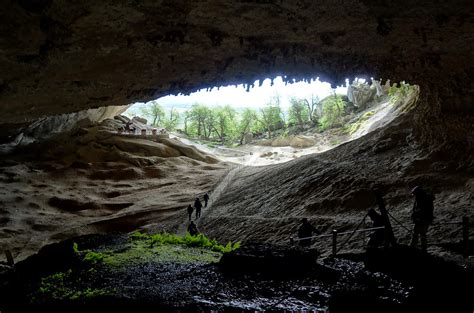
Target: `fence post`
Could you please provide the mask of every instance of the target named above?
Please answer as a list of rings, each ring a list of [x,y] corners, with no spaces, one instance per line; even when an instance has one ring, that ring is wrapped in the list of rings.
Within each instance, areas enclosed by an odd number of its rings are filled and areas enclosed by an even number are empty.
[[[463,230],[463,255],[466,259],[469,255],[470,246],[469,239],[469,218],[466,216],[464,216],[462,220]]]
[[[332,256],[335,257],[337,253],[337,238],[338,232],[337,230],[333,230],[332,233]]]
[[[14,260],[12,255],[10,251],[11,250],[5,250],[5,253],[4,251],[7,260],[7,264],[10,266],[13,266],[14,264]]]

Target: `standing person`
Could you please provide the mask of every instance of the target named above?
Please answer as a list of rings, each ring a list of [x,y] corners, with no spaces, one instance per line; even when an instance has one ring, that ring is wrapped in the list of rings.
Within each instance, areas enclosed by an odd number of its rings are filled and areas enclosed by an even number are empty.
[[[189,217],[189,221],[191,221],[192,217],[193,210],[194,210],[192,206],[190,205],[188,205],[187,210],[188,215]]]
[[[201,212],[202,204],[199,198],[197,197],[194,203],[194,206],[196,210],[196,219],[197,219],[201,216]]]
[[[397,244],[396,239],[391,226],[388,214],[383,197],[382,191],[379,189],[374,189],[374,192],[376,203],[378,206],[380,213],[382,220],[383,218],[384,228],[384,247],[387,248],[391,246],[396,248]]]
[[[415,198],[412,214],[412,219],[414,223],[413,235],[411,243],[411,247],[416,247],[418,243],[418,236],[421,240],[421,248],[422,252],[427,252],[427,233],[429,226],[433,221],[434,218],[433,213],[433,206],[434,196],[428,193],[420,186],[415,186],[411,191],[411,192]]]
[[[209,199],[209,196],[207,192],[206,192],[203,197],[204,203],[204,207],[207,208]]]
[[[322,233],[309,223],[307,218],[303,218],[301,226],[298,229],[298,234],[299,242],[300,246],[304,247],[308,247],[311,246],[311,238],[307,237],[312,237],[312,236],[314,232],[317,236],[318,235]],[[301,239],[303,238],[307,238],[308,239]]]
[[[187,229],[188,233],[192,236],[196,236],[199,232],[196,225],[193,221],[191,221]]]
[[[367,246],[371,248],[380,246],[384,241],[385,234],[385,230],[382,228],[380,229],[375,230],[369,235],[369,239],[367,245]],[[373,222],[372,227],[380,227],[385,226],[385,223],[383,217],[372,208],[368,211],[368,215],[372,221]]]

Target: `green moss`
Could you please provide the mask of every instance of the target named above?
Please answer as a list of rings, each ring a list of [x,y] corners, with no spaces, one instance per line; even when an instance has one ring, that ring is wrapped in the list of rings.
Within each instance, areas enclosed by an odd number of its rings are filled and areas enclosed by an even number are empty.
[[[78,255],[80,252],[78,248],[78,245],[75,241],[73,244],[73,252]]]
[[[104,259],[105,255],[104,254],[99,252],[98,252],[91,251],[87,252],[83,259],[83,261],[91,263],[91,264],[95,264],[100,262]]]
[[[76,278],[74,279],[72,269],[65,272],[58,272],[41,279],[37,294],[33,298],[35,302],[40,302],[43,300],[85,300],[97,297],[114,294],[112,290],[99,288],[90,288],[88,287],[83,289],[79,288],[75,282]]]
[[[115,252],[110,252],[106,253],[103,262],[106,265],[114,267],[129,266],[127,265],[149,262],[162,263],[166,262],[185,263],[193,263],[197,262],[204,263],[208,263],[217,262],[220,258],[222,254],[218,252],[211,251],[207,249],[198,247],[188,247],[178,244],[156,244],[150,248],[150,241],[135,241],[127,249],[117,253]]]
[[[357,131],[362,125],[365,121],[367,121],[370,117],[374,115],[376,113],[373,111],[369,111],[360,116],[359,119],[357,121],[351,124],[346,124],[342,129],[343,133],[345,133],[351,135]]]
[[[132,264],[148,262],[165,262],[188,263],[197,262],[206,263],[217,262],[223,254],[239,248],[241,243],[228,243],[224,245],[219,244],[216,240],[210,239],[203,235],[192,236],[188,234],[184,236],[179,236],[174,234],[164,233],[153,234],[151,235],[134,232],[129,237],[133,240],[125,249],[121,249],[120,252],[106,251],[101,253],[103,263],[109,266],[118,267]]]
[[[157,245],[171,244],[172,245],[185,245],[191,247],[200,247],[208,249],[214,251],[224,253],[229,252],[236,249],[240,247],[239,241],[233,244],[229,242],[226,246],[220,244],[214,239],[210,239],[203,234],[199,234],[195,236],[191,236],[189,233],[184,236],[166,233],[160,233],[149,235],[138,232],[133,232],[129,237],[134,240],[144,240],[149,244],[151,248]]]

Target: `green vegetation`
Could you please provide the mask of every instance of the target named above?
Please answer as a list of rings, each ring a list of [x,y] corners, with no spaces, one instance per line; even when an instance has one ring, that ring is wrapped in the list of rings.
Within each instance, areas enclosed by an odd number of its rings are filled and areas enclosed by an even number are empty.
[[[170,131],[175,130],[177,125],[178,125],[180,120],[180,116],[178,111],[174,109],[170,109],[167,113],[160,104],[156,100],[150,102],[146,107],[142,108],[142,114],[147,118],[151,120],[151,126],[161,126]]]
[[[236,110],[229,105],[214,107],[196,103],[191,108],[180,114],[174,109],[165,111],[161,105],[156,101],[149,102],[142,112],[150,121],[152,125],[163,127],[170,131],[175,130],[179,124],[183,126],[182,130],[185,135],[196,140],[203,140],[205,144],[211,147],[218,145],[232,146],[236,144],[243,144],[246,137],[260,136],[265,133],[267,138],[279,136],[283,133],[294,133],[295,129],[301,131],[308,128],[318,127],[321,132],[336,128],[343,127],[344,132],[351,134],[358,130],[368,116],[364,115],[353,125],[344,125],[356,110],[364,110],[364,106],[355,105],[349,101],[347,97],[337,94],[333,89],[333,94],[321,100],[316,96],[306,97],[293,96],[289,98],[290,105],[287,112],[281,108],[281,98],[279,94],[273,95],[268,101],[265,106],[257,110],[253,109]],[[404,109],[415,103],[408,100],[415,98],[414,91],[418,91],[418,87],[401,82],[399,85],[395,84],[389,88],[388,95],[391,103],[397,106],[403,104]],[[370,85],[366,82],[354,81],[350,86],[354,90],[358,90],[360,95],[369,92],[367,96],[372,102],[370,95],[380,100],[385,91],[379,83]]]
[[[369,111],[360,116],[359,118],[356,122],[349,124],[344,125],[343,130],[344,133],[351,135],[357,131],[365,121],[367,121],[370,117],[374,115],[376,113],[373,111]]]
[[[73,251],[76,255],[80,253],[80,252],[78,248],[78,245],[75,241],[73,244]]]
[[[133,233],[130,237],[135,239],[146,240],[150,247],[169,244],[176,245],[184,245],[190,247],[195,247],[204,248],[215,252],[226,253],[237,249],[241,246],[239,242],[234,243],[228,242],[225,246],[220,244],[214,239],[208,239],[205,235],[201,234],[194,236],[187,234],[185,236],[181,236],[173,234],[165,233],[161,233],[149,235],[138,233]]]
[[[322,131],[339,126],[343,126],[343,118],[346,114],[345,109],[346,103],[340,95],[333,94],[333,96],[328,97],[322,101],[322,116],[320,120],[320,128]]]
[[[79,301],[113,294],[113,290],[96,288],[79,288],[75,282],[78,279],[71,269],[65,272],[60,272],[53,274],[41,279],[38,291],[34,298],[34,302],[42,301],[40,299],[67,300],[74,300]]]
[[[120,252],[109,251],[103,253],[103,263],[107,265],[116,267],[125,266],[131,263],[154,262],[173,262],[180,263],[199,262],[206,263],[217,262],[220,258],[222,254],[238,249],[240,245],[238,242],[233,244],[230,242],[225,246],[218,243],[216,240],[208,238],[202,234],[195,236],[188,235],[180,236],[173,234],[165,233],[151,234],[151,235],[135,232],[129,236],[132,241],[130,245],[125,249],[121,249]]]
[[[103,253],[91,251],[88,251],[85,255],[83,259],[83,261],[93,264],[95,264],[101,262],[105,257],[105,255]]]
[[[98,271],[104,270],[104,266],[113,271],[121,271],[132,265],[150,262],[161,263],[167,262],[182,263],[209,263],[218,262],[223,253],[229,252],[239,248],[240,244],[230,242],[225,245],[219,244],[216,240],[210,239],[201,234],[194,236],[189,235],[181,236],[166,233],[148,234],[136,232],[129,235],[130,240],[121,245],[114,250],[93,251],[89,250],[80,251],[77,243],[73,243],[72,248],[74,252],[82,261],[86,267],[82,266],[62,272],[58,272],[40,279],[38,290],[32,294],[32,302],[41,304],[43,301],[58,300],[62,301],[67,300],[84,302],[89,299],[102,296],[113,295],[114,290],[89,287],[95,284],[95,277]]]
[[[299,99],[295,97],[291,97],[293,98],[290,98],[289,119],[289,124],[292,125],[297,125],[299,129],[303,129],[304,125],[310,120],[310,111],[304,99]]]
[[[162,233],[148,235],[139,232],[135,232],[129,235],[131,241],[127,246],[116,251],[110,250],[99,252],[87,250],[83,251],[79,251],[76,244],[72,246],[78,254],[83,256],[82,260],[91,265],[103,264],[114,267],[125,266],[132,263],[153,262],[175,262],[179,263],[198,262],[206,263],[217,262],[223,253],[229,252],[239,248],[240,242],[232,243],[230,242],[225,245],[219,244],[216,240],[208,238],[202,234],[195,236],[188,235],[180,236],[174,234]]]
[[[399,85],[395,84],[394,84],[389,88],[388,93],[390,99],[390,103],[395,106],[402,104],[407,100],[408,100],[413,97],[413,93],[417,91],[418,90],[417,86],[408,84],[402,81]]]

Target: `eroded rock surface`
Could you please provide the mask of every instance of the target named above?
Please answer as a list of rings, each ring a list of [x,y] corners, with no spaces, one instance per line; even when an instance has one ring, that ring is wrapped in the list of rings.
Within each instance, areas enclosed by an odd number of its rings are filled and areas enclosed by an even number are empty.
[[[50,1],[22,1],[5,3],[0,14],[0,76],[0,123],[21,123],[42,117],[110,105],[122,105],[156,98],[169,93],[188,92],[205,87],[246,82],[251,84],[257,79],[287,74],[288,79],[318,76],[340,84],[347,77],[365,75],[419,84],[429,98],[443,102],[432,101],[431,106],[438,110],[473,113],[472,97],[473,47],[474,12],[471,0],[459,0],[447,2],[418,1],[409,3],[400,0],[381,3],[369,0],[349,1],[217,1],[161,1],[117,3],[113,1],[81,1],[73,4],[63,0]]]

